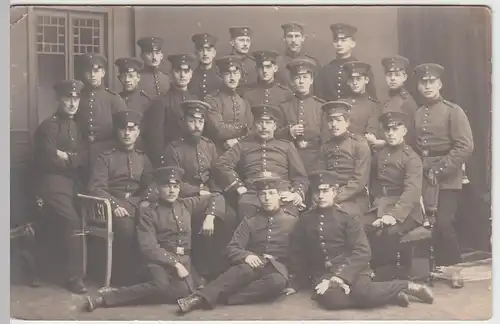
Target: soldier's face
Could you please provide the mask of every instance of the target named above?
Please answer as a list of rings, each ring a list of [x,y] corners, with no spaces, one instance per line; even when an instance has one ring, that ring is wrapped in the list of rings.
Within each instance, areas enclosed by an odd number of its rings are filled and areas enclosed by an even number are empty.
[[[141,53],[141,57],[144,62],[145,65],[152,67],[158,67],[161,63],[163,59],[164,55],[162,51],[160,50],[156,50],[158,51],[148,52],[143,52]]]
[[[429,99],[434,99],[439,97],[440,95],[440,91],[442,87],[442,83],[440,79],[432,79],[422,80],[422,79],[418,81],[418,85],[417,85],[419,92],[424,98]]]
[[[390,90],[391,89],[397,89],[402,88],[407,79],[407,73],[403,70],[399,70],[397,71],[388,71],[385,76],[386,82]]]
[[[298,52],[300,51],[305,40],[305,36],[300,32],[294,31],[295,32],[290,32],[285,35],[284,38],[285,43],[288,50],[292,52]]]
[[[140,80],[140,74],[136,71],[132,71],[134,72],[121,73],[118,78],[122,86],[125,91],[133,91],[137,86]]]
[[[316,188],[313,189],[313,199],[316,204],[319,208],[325,208],[332,207],[334,203],[334,199],[336,195],[336,193],[333,186],[327,185],[321,185]]]
[[[192,116],[186,116],[185,119],[188,133],[194,136],[201,136],[202,133],[204,128],[205,119],[203,118],[196,118]]]
[[[236,89],[238,85],[241,78],[241,73],[240,69],[235,69],[237,70],[229,71],[225,72],[222,74],[224,83],[228,88],[232,89]]]
[[[178,69],[174,69],[173,71],[174,79],[175,84],[180,87],[187,87],[191,79],[193,71],[190,67],[186,66]]]
[[[211,64],[216,56],[216,50],[214,46],[209,46],[207,45],[197,50],[197,55],[198,59],[201,64],[207,65]]]
[[[89,69],[84,72],[84,76],[86,83],[91,85],[93,87],[97,87],[101,85],[104,77],[105,75],[105,71],[102,67],[98,67],[96,66]]]
[[[255,126],[257,133],[261,139],[268,140],[268,139],[272,139],[274,137],[274,133],[277,127],[276,122],[272,119],[259,119],[255,121]]]
[[[249,52],[251,44],[251,38],[247,36],[239,36],[235,38],[230,42],[230,43],[237,53],[242,54],[246,54]]]
[[[383,129],[384,133],[387,144],[391,145],[392,146],[396,146],[402,143],[407,132],[407,128],[403,125],[393,125],[395,126],[385,127]]]
[[[356,44],[353,38],[351,37],[337,37],[333,39],[333,44],[337,55],[343,56],[351,54]]]
[[[261,66],[257,66],[258,75],[260,79],[261,80],[265,82],[270,82],[274,81],[275,74],[278,70],[278,69],[277,65],[269,61],[264,61],[262,65]]]
[[[140,133],[140,130],[138,125],[134,125],[132,126],[130,125],[124,128],[119,128],[117,129],[118,137],[121,143],[125,146],[129,146],[134,145]]]
[[[78,111],[79,101],[80,103],[80,97],[60,97],[59,100],[60,105],[60,109],[64,114],[72,116]]]
[[[173,184],[167,184],[159,186],[159,193],[160,199],[161,199],[170,203],[172,203],[176,201],[179,196],[180,190],[180,185],[177,183]]]
[[[292,80],[296,91],[297,92],[301,94],[308,94],[310,91],[311,87],[313,83],[313,78],[312,73],[308,72],[309,73],[306,73],[294,75]]]
[[[369,78],[366,76],[350,76],[352,77],[348,78],[347,83],[353,93],[358,94],[362,94],[366,92],[366,86],[369,82]]]
[[[343,114],[337,114],[329,116],[327,118],[328,129],[333,136],[340,136],[346,133],[348,129],[349,125],[349,119]]]
[[[259,191],[258,196],[261,203],[263,209],[267,211],[274,211],[280,208],[280,194],[278,190],[276,189],[267,189]]]

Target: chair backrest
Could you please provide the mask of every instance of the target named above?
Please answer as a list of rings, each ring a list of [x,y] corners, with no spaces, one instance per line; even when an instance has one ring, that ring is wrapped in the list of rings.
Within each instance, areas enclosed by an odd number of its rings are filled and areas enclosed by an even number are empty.
[[[78,194],[80,205],[81,215],[87,225],[104,226],[110,222],[112,215],[112,211],[111,206],[109,200],[103,198],[85,195],[83,194]]]

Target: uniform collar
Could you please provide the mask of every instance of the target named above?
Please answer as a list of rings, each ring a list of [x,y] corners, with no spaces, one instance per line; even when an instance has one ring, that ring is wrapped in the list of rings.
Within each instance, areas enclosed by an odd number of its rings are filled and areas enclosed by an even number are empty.
[[[428,105],[433,105],[438,103],[444,100],[442,96],[438,96],[437,98],[433,99],[424,99],[425,104]]]
[[[349,137],[349,133],[347,130],[345,133],[339,136],[336,136],[330,135],[330,141],[337,143],[339,143],[343,141],[347,138]]]
[[[215,66],[214,62],[212,60],[212,63],[210,67],[208,68],[205,67],[207,66],[200,63],[197,67],[197,70],[206,71],[210,71],[214,70]]]
[[[319,207],[316,209],[319,214],[332,215],[335,208],[334,206],[330,206],[332,207],[323,208],[319,208]]]
[[[199,144],[200,140],[201,140],[201,136],[194,136],[191,134],[187,134],[182,138],[189,144],[195,145]]]
[[[187,87],[185,90],[178,87],[173,83],[172,84],[170,88],[171,91],[173,92],[180,93],[184,93],[188,91]]]
[[[133,89],[132,91],[128,91],[124,90],[121,92],[120,91],[120,96],[123,97],[129,97],[138,91],[137,88]]]
[[[296,58],[306,55],[304,53],[303,47],[298,51],[294,52],[289,50],[290,49],[286,49],[285,55],[293,59]]]
[[[398,151],[403,149],[404,148],[406,144],[404,140],[403,141],[403,142],[399,144],[394,146],[390,145],[386,145],[387,149],[392,152]]]
[[[101,91],[105,89],[106,88],[104,84],[104,82],[102,82],[98,87],[94,87],[90,85],[86,84],[83,90],[83,92],[92,92]]]
[[[349,57],[345,58],[341,58],[337,56],[333,61],[334,62],[339,62],[343,63],[352,61],[356,61],[357,59],[351,54]]]
[[[301,100],[303,100],[313,97],[313,94],[311,90],[308,94],[304,95],[297,92],[294,95]]]
[[[400,87],[402,88],[394,89],[390,89],[389,92],[389,96],[392,97],[398,96],[402,94],[405,90],[406,91],[404,87]]]
[[[368,95],[368,90],[367,92],[365,88],[365,92],[361,94],[352,92],[353,91],[349,92],[352,94],[350,94],[351,98],[358,99],[368,98],[369,94]]]
[[[280,213],[281,211],[282,213],[282,209],[281,207],[273,211],[267,211],[263,209],[262,210],[262,214],[267,217],[271,217],[276,215]]]
[[[275,86],[277,82],[276,83],[276,79],[275,79],[270,83],[264,82],[260,80],[258,82],[258,86],[264,89],[269,89]]]
[[[235,95],[237,93],[236,90],[237,89],[232,89],[228,87],[224,84],[220,87],[220,92],[230,95]]]
[[[151,66],[145,65],[142,71],[145,72],[155,72],[159,71],[159,66],[153,67],[155,66]]]
[[[118,151],[125,152],[131,152],[135,151],[135,145],[129,148],[125,147],[119,140],[116,140],[116,146],[115,146]]]
[[[72,120],[74,119],[74,115],[70,115],[62,112],[59,110],[55,113],[55,117],[56,115],[58,119],[68,120]]]

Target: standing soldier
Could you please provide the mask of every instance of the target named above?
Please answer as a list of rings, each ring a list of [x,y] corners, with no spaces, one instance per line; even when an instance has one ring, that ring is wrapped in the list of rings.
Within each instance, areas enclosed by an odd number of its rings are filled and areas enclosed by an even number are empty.
[[[351,308],[371,308],[391,304],[406,307],[410,304],[408,295],[415,297],[426,303],[432,304],[434,299],[430,289],[426,286],[403,280],[397,280],[382,282],[372,282],[370,275],[370,246],[359,217],[353,217],[347,214],[334,203],[336,180],[334,173],[319,170],[309,175],[312,192],[316,207],[302,215],[299,219],[291,241],[291,267],[296,273],[295,282],[291,285],[297,287],[299,282],[305,283],[308,275],[312,280],[313,294],[312,298],[320,305],[326,309],[333,310]]]
[[[250,104],[240,96],[236,90],[239,84],[241,77],[241,61],[238,56],[230,55],[217,60],[217,65],[223,78],[223,84],[216,94],[207,96],[204,101],[210,105],[210,109],[207,115],[207,124],[206,135],[215,143],[219,156],[226,150],[236,144],[241,138],[247,134],[253,122]]]
[[[305,36],[304,31],[305,25],[296,22],[292,22],[281,25],[284,33],[283,39],[286,47],[285,53],[277,58],[278,72],[277,78],[280,83],[292,89],[293,89],[292,79],[286,68],[287,64],[294,59],[304,57],[311,59],[315,62],[319,70],[320,63],[313,57],[308,55],[305,51],[304,46]]]
[[[138,86],[141,76],[140,72],[143,66],[142,62],[135,58],[120,58],[115,61],[119,73],[118,78],[124,90],[120,94],[121,98],[126,102],[128,110],[134,110],[140,113],[144,113],[150,102],[151,98],[146,94],[144,90],[138,90]]]
[[[151,279],[150,281],[101,293],[99,297],[87,297],[87,310],[91,312],[96,308],[105,307],[114,307],[149,300],[153,298],[163,303],[174,303],[177,299],[188,296],[199,286],[199,279],[191,264],[191,215],[195,212],[200,212],[206,215],[206,225],[202,230],[208,232],[213,230],[213,222],[216,217],[224,217],[224,200],[222,196],[216,193],[200,197],[178,198],[183,170],[177,167],[161,167],[155,173],[155,181],[159,189],[159,202],[139,209],[139,218],[136,228],[140,250],[147,263]]]
[[[434,229],[434,235],[437,264],[450,269],[452,273],[452,287],[457,288],[463,287],[463,279],[458,269],[454,269],[454,265],[461,262],[461,253],[456,233],[454,227],[454,221],[458,203],[460,189],[462,189],[463,164],[472,154],[474,146],[472,133],[468,118],[461,107],[442,98],[440,92],[442,86],[441,75],[445,69],[438,64],[426,63],[415,67],[415,74],[418,81],[418,90],[425,100],[425,104],[418,109],[415,116],[416,152],[422,157],[424,174],[424,197],[427,197],[426,190],[438,190],[437,210]]]
[[[139,83],[139,89],[144,91],[150,98],[154,98],[168,91],[171,84],[171,79],[169,75],[162,71],[160,67],[164,57],[164,54],[162,50],[163,39],[156,37],[145,37],[138,40],[137,44],[141,49],[141,57],[145,64],[143,69],[141,72],[141,79]]]
[[[348,132],[350,121],[349,112],[351,107],[348,103],[340,101],[333,101],[323,104],[321,107],[324,113],[324,118],[327,122],[331,136],[329,140],[322,145],[320,157],[318,160],[319,165],[315,170],[327,170],[331,171],[335,174],[339,187],[334,202],[340,206],[351,215],[357,215],[365,213],[369,207],[370,198],[368,195],[368,187],[370,178],[371,158],[371,151],[366,140],[361,136]]]
[[[89,182],[88,190],[91,195],[109,199],[113,212],[113,230],[116,236],[114,248],[115,274],[114,281],[120,284],[127,283],[134,279],[132,271],[137,263],[136,257],[135,230],[136,211],[141,201],[148,197],[148,188],[152,181],[152,166],[144,152],[136,148],[136,142],[140,132],[141,114],[133,110],[117,112],[114,116],[114,124],[117,140],[114,148],[101,154],[95,163]]]
[[[104,86],[105,68],[107,61],[103,56],[96,54],[83,54],[80,58],[83,65],[84,87],[81,94],[79,108],[77,113],[75,119],[82,131],[87,145],[88,155],[88,161],[86,161],[86,173],[83,180],[88,181],[88,174],[93,167],[93,164],[101,152],[112,148],[114,144],[113,119],[113,114],[119,111],[127,109],[125,102],[121,99],[119,95],[112,92]]]
[[[78,109],[81,91],[84,85],[81,81],[73,80],[67,80],[59,83],[54,86],[58,100],[58,111],[51,117],[42,122],[36,131],[34,139],[35,141],[34,156],[38,173],[38,193],[46,205],[55,215],[62,226],[64,239],[62,245],[66,250],[65,256],[67,269],[68,289],[74,293],[83,295],[87,290],[83,282],[84,273],[83,256],[84,242],[81,230],[81,220],[76,208],[75,201],[77,193],[80,188],[78,169],[85,163],[82,154],[81,146],[83,141],[81,133],[73,118]]]
[[[288,285],[289,238],[293,232],[298,218],[281,208],[280,187],[280,177],[270,177],[255,178],[254,185],[258,192],[258,196],[262,206],[255,214],[241,222],[227,248],[228,255],[232,262],[233,266],[215,280],[188,296],[177,301],[181,313],[186,313],[204,306],[214,309],[223,295],[228,305],[233,305],[253,303],[278,297]]]
[[[277,136],[292,141],[295,145],[305,166],[307,172],[311,172],[317,163],[319,156],[319,151],[322,143],[328,136],[328,132],[327,125],[323,117],[321,110],[321,106],[325,101],[313,95],[312,88],[317,67],[315,61],[308,58],[298,58],[288,63],[287,68],[289,71],[292,79],[294,90],[294,96],[292,96],[286,101],[280,104],[282,114],[284,118],[280,123],[280,129]]]
[[[287,140],[275,139],[274,134],[277,127],[277,121],[281,119],[281,115],[279,107],[264,104],[251,108],[255,118],[254,126],[255,131],[223,154],[217,161],[213,168],[213,176],[216,182],[227,194],[237,192],[238,198],[237,212],[240,220],[247,216],[253,215],[260,205],[253,182],[262,173],[271,173],[280,177],[283,181],[281,192],[283,202],[287,203],[285,208],[293,214],[298,216],[298,209],[303,203],[307,189],[307,176],[299,154],[293,144]]]
[[[232,47],[232,51],[231,54],[239,57],[241,61],[241,79],[238,87],[238,91],[241,95],[243,91],[251,87],[257,83],[257,75],[255,58],[249,54],[251,45],[251,41],[252,31],[249,27],[244,26],[240,27],[231,27],[229,30],[231,39],[230,43]]]
[[[168,60],[171,62],[173,74],[172,85],[168,91],[160,96],[154,99],[144,115],[143,122],[143,138],[145,143],[146,151],[154,167],[161,165],[161,158],[167,145],[183,135],[184,128],[182,120],[184,113],[181,107],[181,103],[186,100],[196,99],[195,96],[188,91],[188,85],[191,79],[196,58],[193,54],[177,54],[168,56]]]
[[[256,61],[256,65],[258,76],[258,80],[257,84],[245,91],[242,97],[247,100],[250,104],[252,106],[263,104],[278,104],[291,97],[292,93],[288,88],[276,80],[278,70],[278,66],[276,64],[276,60],[279,54],[273,51],[257,51],[252,54]]]
[[[350,92],[346,82],[347,78],[346,72],[343,68],[343,64],[358,60],[352,54],[353,50],[356,45],[354,38],[357,28],[343,23],[337,23],[330,26],[333,36],[333,43],[336,53],[336,58],[322,68],[317,77],[315,84],[315,94],[319,97],[327,101],[334,101],[346,96]],[[376,94],[373,75],[371,69],[368,76],[371,81],[368,85],[367,91],[372,98],[377,99]]]
[[[213,94],[219,89],[222,84],[222,78],[217,70],[217,67],[215,63],[216,51],[215,45],[217,41],[216,37],[207,33],[199,33],[192,36],[192,40],[195,46],[197,58],[199,63],[198,67],[194,70],[192,78],[188,86],[189,91],[199,99],[197,100],[202,100],[209,94]]]

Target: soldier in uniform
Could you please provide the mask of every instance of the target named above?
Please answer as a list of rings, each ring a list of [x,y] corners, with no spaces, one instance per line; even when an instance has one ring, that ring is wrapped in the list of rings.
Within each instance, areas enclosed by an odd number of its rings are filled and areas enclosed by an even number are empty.
[[[114,124],[118,140],[114,149],[102,153],[97,160],[89,181],[88,191],[92,195],[110,200],[113,213],[113,230],[116,236],[114,248],[115,273],[114,282],[122,284],[132,280],[133,267],[137,264],[135,249],[135,222],[136,210],[139,206],[140,202],[148,196],[148,188],[152,181],[152,168],[149,160],[143,151],[136,149],[136,141],[140,133],[141,114],[135,111],[130,111],[120,111],[114,115]]]
[[[168,91],[160,96],[155,98],[144,114],[143,123],[143,137],[148,155],[154,167],[161,165],[161,158],[167,145],[178,138],[182,137],[184,130],[184,126],[183,117],[184,113],[181,107],[181,103],[186,100],[193,100],[197,97],[188,91],[188,85],[191,79],[196,59],[193,54],[177,54],[168,56],[168,60],[171,62],[173,74],[172,85]]]
[[[298,218],[290,214],[281,206],[280,189],[280,177],[258,177],[253,183],[258,192],[258,196],[262,206],[253,216],[243,220],[236,230],[232,239],[227,248],[228,255],[232,262],[232,267],[212,282],[188,296],[177,301],[181,314],[203,307],[215,308],[217,304],[221,300],[229,305],[247,304],[274,298],[280,295],[287,286],[288,281],[289,237],[293,231]]]
[[[84,273],[83,256],[84,241],[81,231],[81,220],[75,206],[75,198],[80,187],[78,170],[85,162],[84,153],[81,149],[83,141],[82,134],[73,118],[78,109],[81,91],[84,85],[81,81],[73,80],[67,80],[56,84],[54,88],[57,94],[59,107],[56,113],[41,123],[35,132],[34,157],[36,164],[38,177],[38,195],[43,199],[44,203],[56,217],[62,228],[64,240],[62,245],[67,249],[65,257],[67,268],[68,287],[71,292],[79,294],[84,294],[87,290],[83,282]]]
[[[277,57],[278,73],[277,78],[280,83],[292,89],[293,89],[292,79],[286,68],[287,64],[294,59],[304,57],[306,57],[315,61],[318,68],[320,67],[319,61],[305,52],[304,46],[304,42],[306,38],[304,32],[305,27],[302,23],[292,22],[281,25],[284,33],[283,39],[286,47],[284,54]]]
[[[196,96],[199,100],[203,100],[207,95],[215,93],[222,85],[222,78],[218,71],[215,63],[216,51],[215,47],[217,40],[216,36],[206,33],[199,33],[192,36],[192,40],[194,44],[199,63],[198,67],[194,70],[192,78],[188,86],[189,91]]]
[[[245,90],[253,86],[257,83],[257,74],[255,58],[249,54],[251,45],[252,30],[248,27],[245,26],[229,28],[230,36],[231,38],[230,43],[232,47],[231,55],[235,55],[239,57],[241,62],[241,78],[238,87],[238,92],[241,96]]]
[[[171,80],[170,76],[161,70],[161,66],[164,56],[162,49],[163,39],[156,37],[143,37],[137,41],[137,45],[141,48],[141,57],[144,62],[144,66],[141,72],[141,79],[138,86],[139,90],[143,90],[149,97],[154,98],[168,91],[171,84]]]
[[[321,107],[324,113],[324,118],[327,122],[331,136],[329,140],[322,145],[320,156],[316,170],[328,170],[334,172],[337,178],[337,183],[339,186],[334,202],[340,206],[351,215],[358,215],[367,211],[369,207],[370,198],[367,190],[370,178],[371,158],[371,151],[366,140],[361,136],[352,133],[348,131],[350,121],[349,114],[351,106],[348,103],[340,101],[333,101],[323,104]]]
[[[207,96],[204,101],[208,103],[211,107],[207,115],[206,135],[215,143],[219,155],[237,143],[241,138],[247,134],[253,122],[250,104],[240,96],[236,90],[241,79],[241,61],[238,57],[233,55],[224,57],[217,60],[217,65],[223,78],[223,84],[216,94]]]
[[[317,96],[327,101],[334,101],[344,97],[350,93],[349,88],[346,82],[347,78],[346,72],[343,68],[343,64],[357,60],[352,54],[353,50],[356,45],[354,38],[357,28],[343,23],[337,23],[330,26],[333,36],[333,42],[336,53],[336,58],[326,65],[319,71],[314,89]],[[368,76],[370,81],[367,86],[367,91],[372,98],[377,99],[376,94],[373,75],[371,69]]]
[[[182,180],[180,197],[199,196],[208,195],[218,190],[210,176],[210,171],[218,156],[215,146],[212,141],[201,135],[203,131],[206,111],[210,108],[208,104],[202,101],[194,100],[189,100],[180,104],[184,111],[184,120],[186,127],[186,133],[184,137],[169,144],[166,149],[162,161],[163,165],[180,167],[185,171]],[[201,276],[209,280],[215,278],[229,266],[225,254],[225,249],[237,225],[235,211],[226,206],[226,215],[223,223],[220,219],[216,219],[215,232],[208,235],[201,235],[197,228],[202,228],[203,218],[193,214],[192,225],[192,243],[193,247],[192,252],[193,264]]]
[[[372,253],[371,265],[378,277],[380,275],[377,270],[387,266],[389,271],[393,270],[396,265],[396,253],[401,250],[400,241],[401,237],[424,222],[420,203],[422,183],[422,160],[404,140],[407,130],[406,125],[410,123],[408,116],[398,110],[394,112],[387,112],[379,118],[384,132],[385,146],[375,154],[374,172],[375,172],[371,186],[371,192],[374,198],[373,206],[363,218]],[[411,268],[411,251],[405,251],[405,266],[409,272]],[[392,278],[399,275],[393,273]]]
[[[317,67],[315,61],[307,58],[297,58],[288,63],[287,68],[289,71],[292,79],[294,90],[294,95],[280,104],[282,114],[284,118],[280,122],[280,128],[278,132],[277,137],[286,139],[294,143],[297,149],[307,171],[312,171],[317,163],[320,148],[323,141],[328,138],[328,131],[326,122],[322,117],[321,106],[325,101],[313,95],[312,88]]]
[[[418,81],[418,91],[423,97],[425,102],[417,111],[415,115],[415,129],[416,141],[415,150],[421,157],[423,162],[424,180],[423,192],[426,197],[426,190],[438,190],[436,221],[433,232],[435,241],[436,261],[438,265],[448,268],[452,273],[452,286],[460,289],[463,285],[463,280],[458,270],[451,266],[461,262],[461,253],[456,233],[454,229],[454,221],[457,208],[459,191],[462,187],[463,164],[472,154],[474,146],[472,133],[468,118],[461,107],[442,98],[440,91],[442,87],[441,75],[445,69],[438,64],[426,63],[415,67],[415,75]]]
[[[279,54],[273,51],[257,51],[252,54],[255,59],[258,76],[258,80],[257,84],[245,91],[242,97],[249,102],[251,106],[263,104],[278,104],[284,101],[292,95],[292,92],[285,86],[276,79],[278,70],[278,66],[276,64],[276,60]]]
[[[104,84],[105,70],[107,60],[103,56],[96,54],[83,54],[80,58],[83,65],[84,82],[85,86],[81,93],[78,112],[75,116],[75,120],[83,132],[84,138],[88,152],[88,159],[86,162],[86,172],[83,178],[84,182],[88,180],[88,174],[93,167],[93,164],[101,152],[111,149],[114,145],[113,124],[113,114],[119,111],[127,109],[126,105],[119,95],[110,91]]]
[[[129,110],[134,110],[143,114],[150,103],[151,99],[145,92],[144,90],[138,90],[138,86],[141,76],[140,72],[143,66],[142,62],[135,58],[119,58],[114,62],[118,69],[118,78],[124,90],[119,94],[126,104]]]
[[[159,201],[148,206],[139,208],[139,218],[136,228],[140,250],[146,260],[151,279],[147,282],[121,288],[101,293],[98,297],[87,297],[87,310],[92,312],[95,308],[120,306],[148,300],[153,298],[162,303],[174,303],[179,298],[187,296],[199,286],[199,279],[191,263],[190,253],[191,249],[191,215],[196,212],[205,212],[207,222],[202,231],[213,231],[214,219],[218,217],[224,217],[224,198],[218,193],[197,197],[178,198],[183,170],[177,167],[160,167],[155,173],[155,181],[159,189]]]
[[[213,168],[212,173],[215,181],[227,194],[236,191],[238,195],[238,205],[237,210],[239,219],[253,215],[260,205],[253,182],[262,172],[270,172],[280,177],[283,181],[281,192],[282,198],[288,210],[295,215],[298,215],[298,209],[303,203],[307,189],[307,176],[302,162],[295,146],[289,141],[275,138],[274,134],[277,127],[277,121],[281,119],[281,115],[279,107],[264,104],[251,108],[255,118],[255,132],[245,138],[230,149],[219,158]]]
[[[335,174],[329,171],[318,170],[310,174],[309,179],[316,207],[303,214],[299,219],[291,239],[291,269],[295,275],[291,286],[297,289],[308,281],[306,276],[310,276],[313,290],[312,297],[318,304],[327,309],[331,310],[351,308],[369,308],[393,304],[405,307],[409,305],[408,294],[415,297],[426,303],[433,303],[433,295],[430,289],[426,286],[403,280],[397,280],[382,282],[372,282],[369,265],[370,259],[370,247],[360,219],[349,215],[334,203],[336,180]]]

